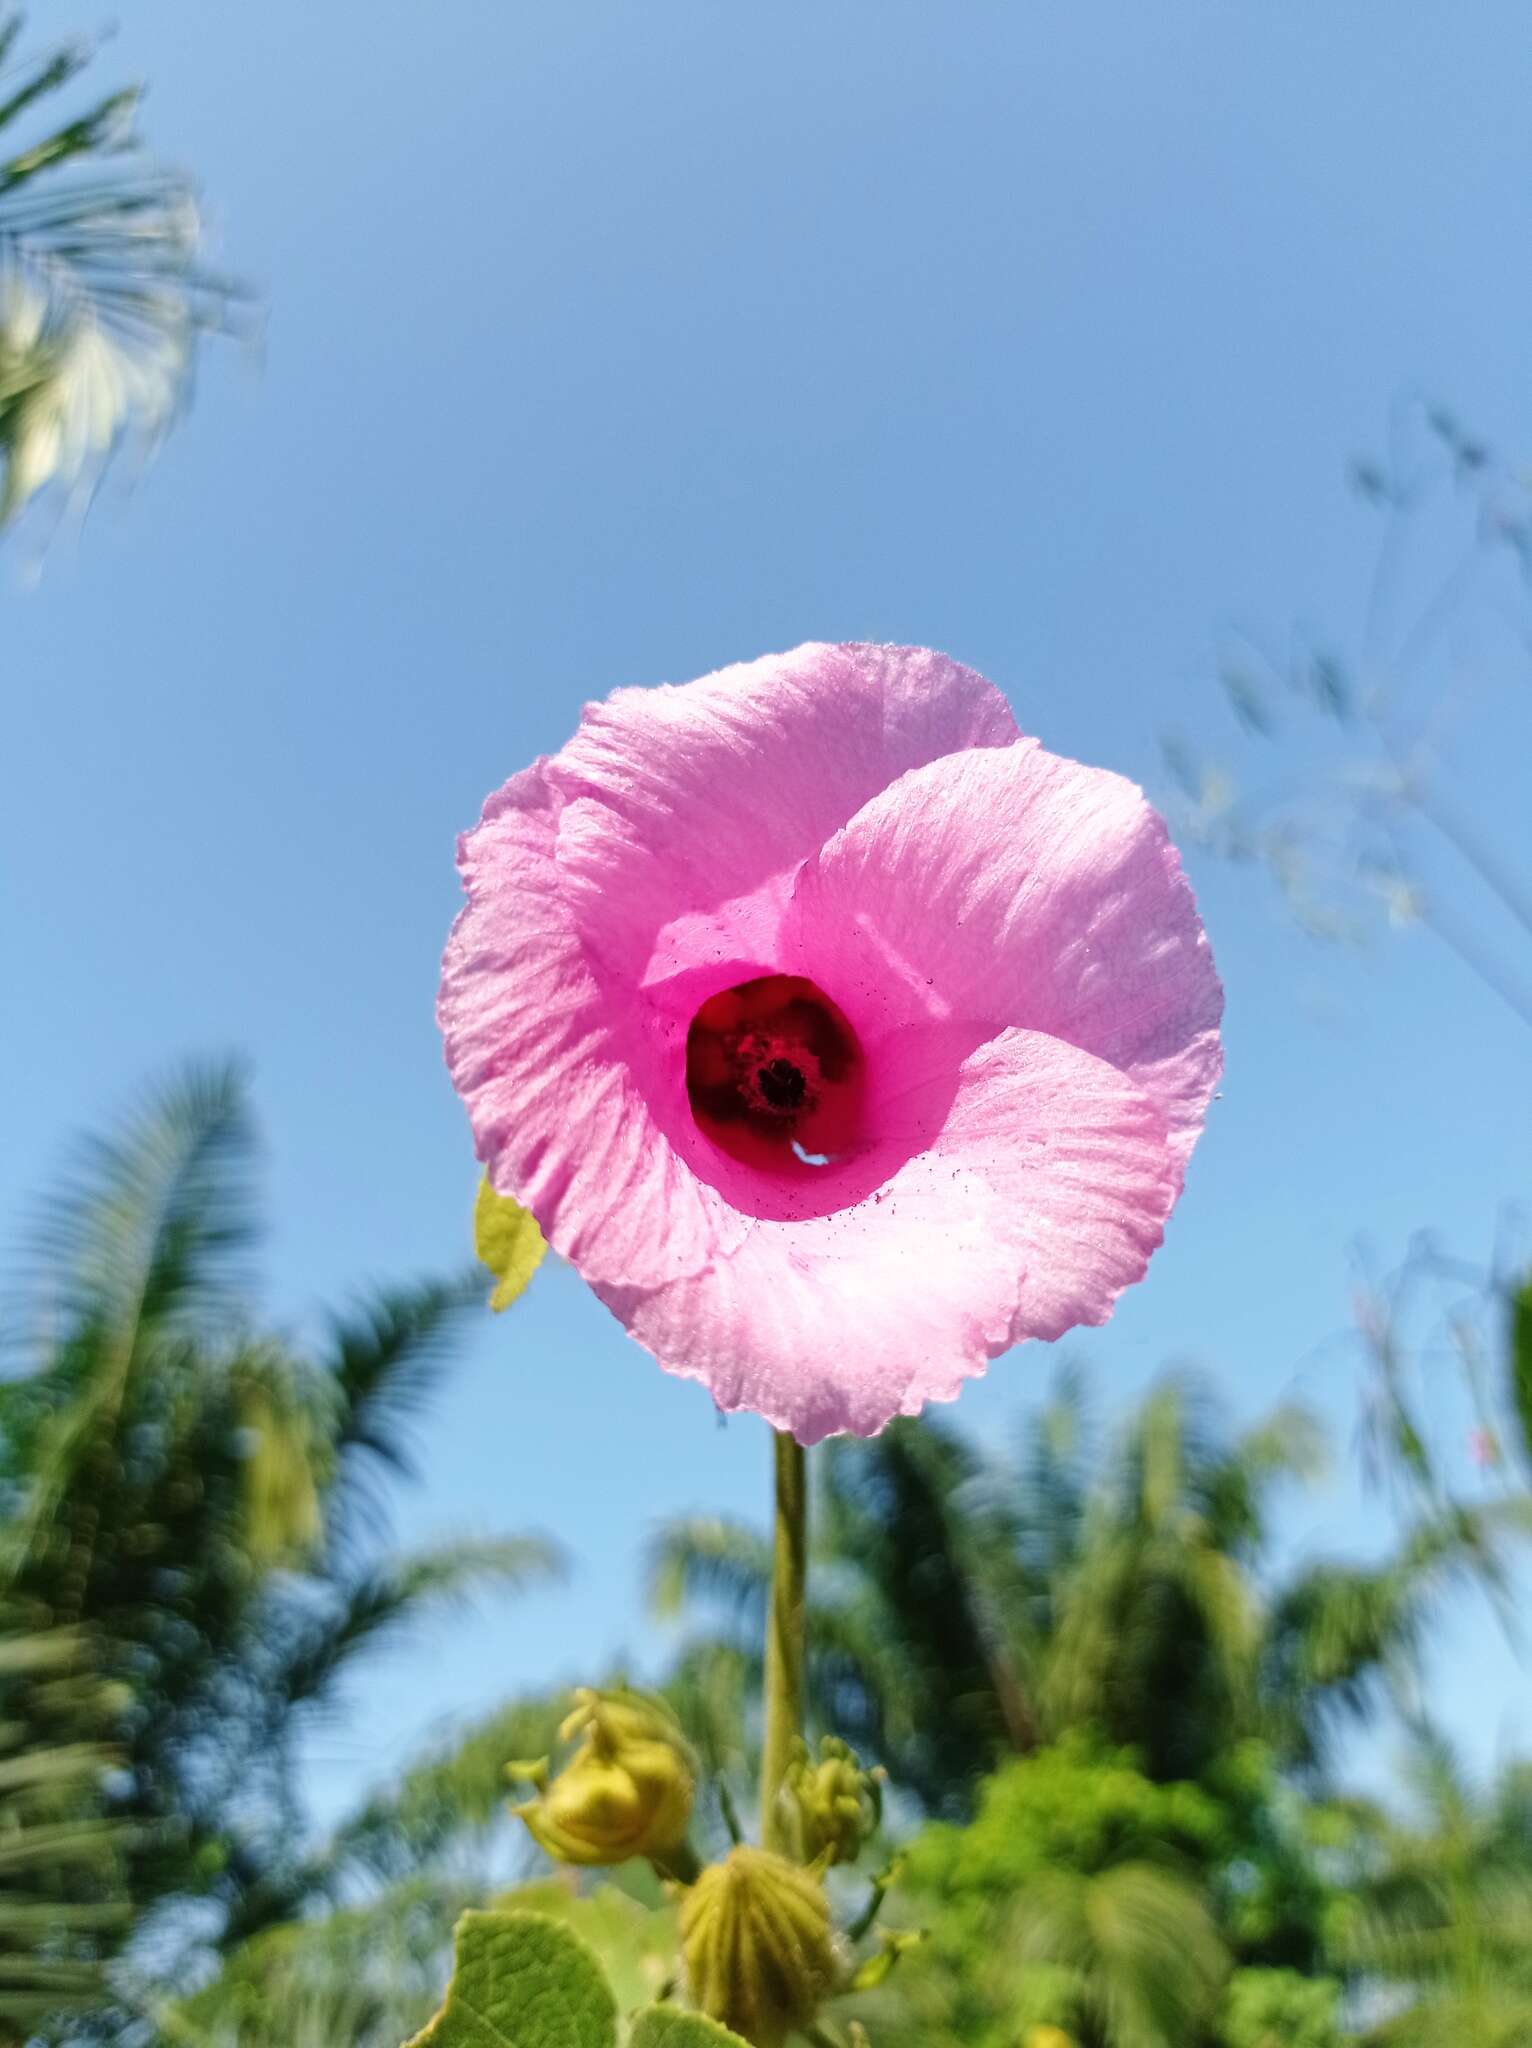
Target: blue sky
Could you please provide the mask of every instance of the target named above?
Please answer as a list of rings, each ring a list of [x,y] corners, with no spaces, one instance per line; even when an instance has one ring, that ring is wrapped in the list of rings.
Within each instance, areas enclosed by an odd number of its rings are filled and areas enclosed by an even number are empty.
[[[210,360],[192,420],[138,490],[109,490],[79,544],[55,547],[35,590],[5,563],[0,749],[5,1097],[0,1216],[20,1220],[74,1127],[100,1119],[181,1052],[248,1051],[269,1143],[270,1308],[292,1324],[354,1280],[453,1263],[465,1252],[475,1167],[431,1021],[437,958],[456,900],[452,839],[505,774],[568,736],[583,699],[820,636],[929,642],[989,673],[1046,743],[1163,787],[1156,743],[1172,725],[1221,746],[1231,731],[1212,677],[1216,634],[1230,620],[1350,622],[1366,583],[1374,534],[1340,479],[1402,391],[1441,392],[1505,445],[1531,449],[1532,19],[1521,5],[1099,0],[1051,9],[1014,0],[609,4],[188,8],[128,4],[105,66],[150,80],[149,133],[206,181],[227,259],[269,295],[265,357]],[[1423,937],[1356,957],[1321,949],[1283,925],[1251,876],[1192,862],[1229,998],[1227,1082],[1163,1254],[1107,1330],[1073,1346],[1114,1408],[1170,1361],[1200,1363],[1243,1416],[1297,1390],[1350,1432],[1356,1381],[1344,1347],[1350,1247],[1364,1233],[1387,1262],[1427,1223],[1476,1254],[1527,1177],[1526,1034]],[[635,1604],[644,1537],[668,1510],[763,1505],[766,1434],[654,1370],[566,1270],[547,1270],[517,1314],[484,1329],[423,1443],[427,1483],[402,1506],[402,1535],[532,1525],[557,1529],[581,1559],[574,1582],[386,1660],[313,1746],[312,1783],[326,1813],[399,1763],[433,1722],[554,1676],[574,1679],[647,1634]],[[1532,1688],[1486,1627],[1463,1621],[1442,1642],[1442,1699],[1480,1754],[1532,1738]],[[959,1409],[967,1428],[1002,1442],[1054,1363],[1042,1350],[1001,1361]],[[1473,802],[1525,838],[1525,747],[1500,735],[1458,760]],[[1290,1519],[1293,1545],[1367,1544],[1377,1523],[1344,1470]],[[38,32],[91,23],[52,8]]]

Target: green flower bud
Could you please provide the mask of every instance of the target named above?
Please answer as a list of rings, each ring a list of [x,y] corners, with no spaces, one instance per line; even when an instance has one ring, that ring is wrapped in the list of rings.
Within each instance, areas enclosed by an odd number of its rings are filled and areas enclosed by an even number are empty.
[[[817,1876],[770,1851],[740,1845],[723,1862],[706,1867],[683,1901],[680,1913],[681,1948],[694,2004],[758,2048],[780,2048],[790,2032],[808,2024],[837,1983],[838,1971],[828,1899]]]
[[[851,1748],[837,1738],[824,1737],[817,1764],[805,1749],[787,1773],[783,1795],[790,1809],[801,1860],[811,1862],[822,1859],[826,1865],[855,1862],[865,1841],[881,1821],[881,1786],[885,1773],[863,1769]]]
[[[511,1767],[512,1774],[532,1778],[540,1796],[514,1808],[540,1846],[557,1860],[575,1865],[608,1866],[641,1856],[678,1873],[695,1864],[685,1839],[694,1795],[693,1764],[678,1721],[662,1701],[627,1691],[578,1690],[575,1709],[559,1729],[563,1740],[582,1738],[574,1756],[550,1781],[546,1765]]]
[[[1023,2048],[1078,2048],[1075,2038],[1061,2028],[1051,2024],[1040,2024],[1030,2028],[1024,2039]]]

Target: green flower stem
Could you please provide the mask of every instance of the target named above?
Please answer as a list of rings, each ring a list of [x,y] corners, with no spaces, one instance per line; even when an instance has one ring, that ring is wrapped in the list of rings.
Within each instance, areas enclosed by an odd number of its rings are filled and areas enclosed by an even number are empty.
[[[765,1724],[761,1780],[761,1838],[763,1846],[783,1854],[788,1850],[779,1795],[801,1733],[805,1626],[807,1511],[806,1460],[804,1449],[789,1435],[778,1431],[774,1438],[775,1506],[773,1569],[765,1648]]]
[[[846,1931],[847,1940],[854,1944],[866,1936],[876,1920],[889,1890],[900,1874],[900,1861],[895,1859],[873,1877],[869,1898],[862,1912]]]
[[[722,1817],[732,1845],[738,1847],[745,1838],[733,1795],[726,1778],[720,1775],[714,1783]]]

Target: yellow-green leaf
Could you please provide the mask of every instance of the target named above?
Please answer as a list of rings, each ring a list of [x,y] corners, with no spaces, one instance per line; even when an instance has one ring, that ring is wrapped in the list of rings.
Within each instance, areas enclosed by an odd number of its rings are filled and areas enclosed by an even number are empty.
[[[405,2048],[615,2048],[617,2032],[616,2004],[592,1950],[568,1928],[533,1914],[470,1911],[461,1917],[455,1931],[455,1968],[441,2012]]]
[[[495,1277],[496,1284],[490,1297],[490,1307],[498,1312],[511,1306],[524,1292],[548,1247],[534,1216],[513,1199],[497,1193],[486,1175],[481,1182],[475,1208],[474,1224],[476,1255]]]
[[[650,2006],[636,2015],[629,2039],[629,2048],[746,2048],[741,2037],[712,2019],[668,2005]]]

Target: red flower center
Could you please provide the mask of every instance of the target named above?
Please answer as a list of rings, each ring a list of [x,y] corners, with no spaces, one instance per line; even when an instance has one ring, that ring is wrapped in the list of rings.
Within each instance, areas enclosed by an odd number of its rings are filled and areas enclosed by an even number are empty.
[[[777,1173],[804,1174],[833,1162],[853,1145],[860,1132],[864,1072],[862,1051],[849,1021],[812,981],[800,976],[768,975],[717,992],[700,1007],[689,1028],[686,1055],[687,1093],[697,1126],[723,1151],[747,1164]]]

